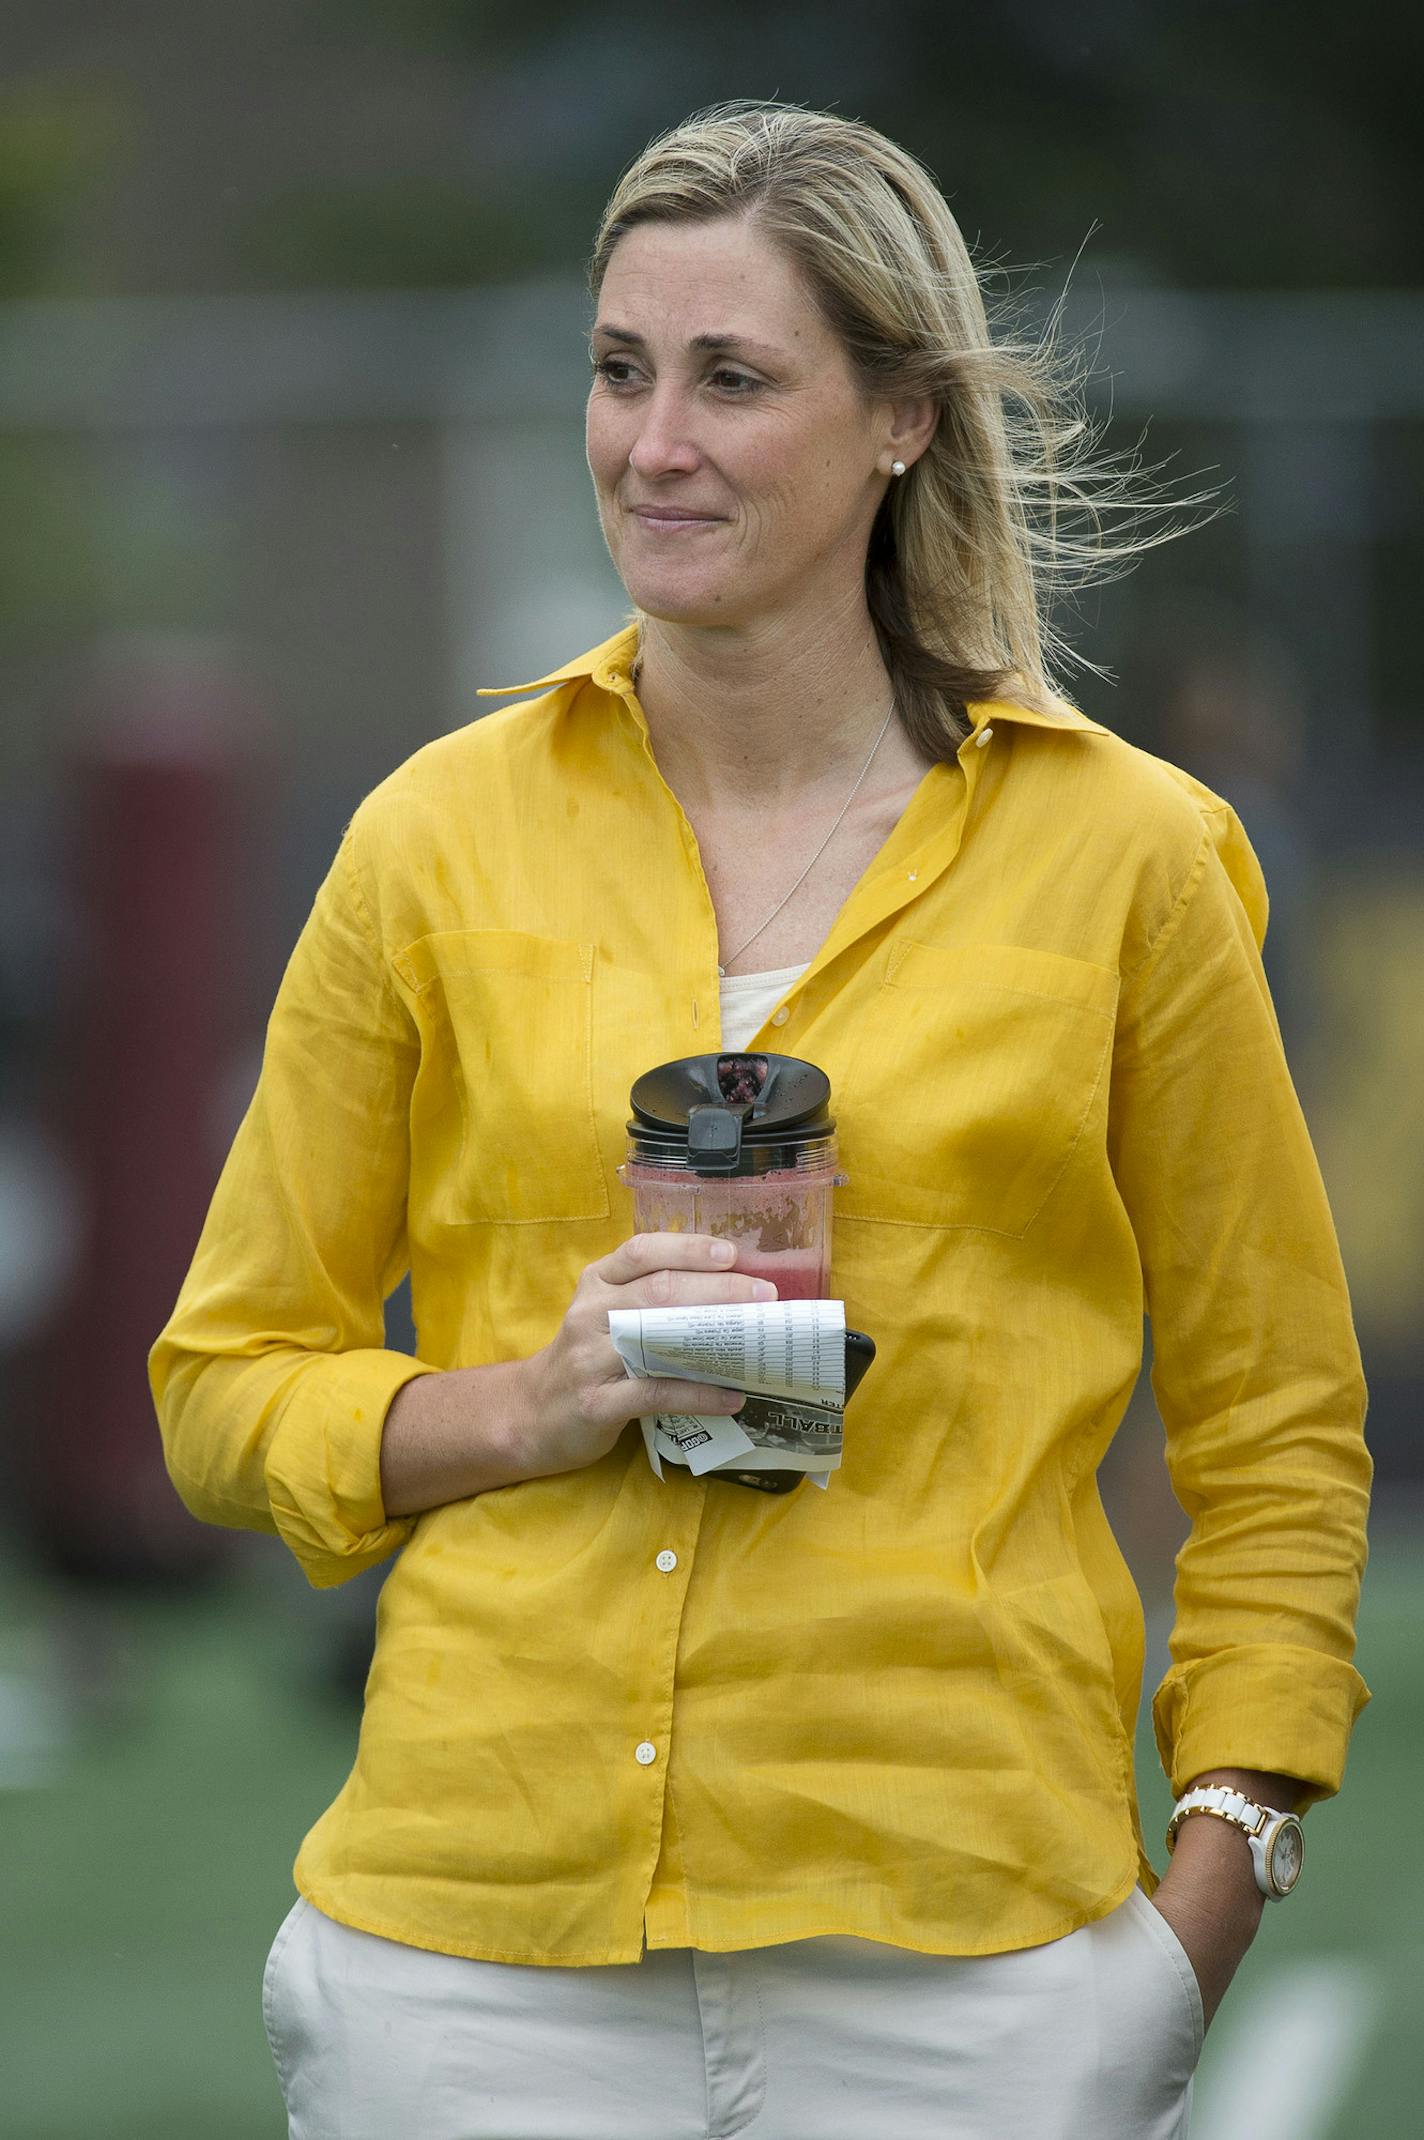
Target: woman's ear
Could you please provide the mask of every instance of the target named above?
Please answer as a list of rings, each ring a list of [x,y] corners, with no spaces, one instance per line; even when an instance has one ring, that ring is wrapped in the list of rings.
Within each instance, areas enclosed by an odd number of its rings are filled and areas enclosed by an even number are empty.
[[[939,418],[939,405],[931,398],[926,397],[889,405],[890,427],[885,447],[893,458],[903,461],[908,467],[924,453],[935,433]]]

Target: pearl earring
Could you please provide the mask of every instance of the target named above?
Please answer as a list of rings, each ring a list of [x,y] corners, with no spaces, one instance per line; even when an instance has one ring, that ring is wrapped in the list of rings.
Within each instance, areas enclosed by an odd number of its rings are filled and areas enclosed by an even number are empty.
[[[906,464],[901,460],[892,461],[891,470],[891,475],[897,478],[902,477],[906,472]]]

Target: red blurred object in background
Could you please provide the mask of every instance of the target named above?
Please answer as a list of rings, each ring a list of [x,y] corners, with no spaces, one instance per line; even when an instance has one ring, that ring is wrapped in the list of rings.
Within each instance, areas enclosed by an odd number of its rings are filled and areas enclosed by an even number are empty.
[[[246,796],[264,752],[265,724],[224,662],[207,647],[165,640],[126,643],[105,659],[76,730],[70,770],[76,829],[72,857],[77,935],[61,1043],[57,1125],[76,1178],[81,1231],[69,1291],[54,1320],[51,1363],[38,1382],[41,1417],[31,1473],[37,1541],[52,1565],[72,1577],[133,1584],[191,1579],[223,1557],[226,1536],[192,1521],[167,1478],[145,1370],[146,1352],[168,1316],[197,1240],[217,1171],[220,1096],[244,1022],[240,861]]]

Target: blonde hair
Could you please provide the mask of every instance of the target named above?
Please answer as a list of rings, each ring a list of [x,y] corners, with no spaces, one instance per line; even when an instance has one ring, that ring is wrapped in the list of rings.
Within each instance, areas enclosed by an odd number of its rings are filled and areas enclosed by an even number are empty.
[[[623,174],[603,215],[588,270],[595,302],[615,246],[639,223],[697,221],[744,213],[797,264],[868,397],[934,400],[940,416],[928,449],[888,491],[871,532],[866,563],[867,602],[906,729],[933,757],[951,756],[967,731],[966,701],[1009,697],[1044,707],[1057,693],[1050,666],[1065,662],[1103,673],[1057,635],[1051,613],[1068,590],[1122,574],[1144,552],[1197,523],[1163,516],[1205,503],[1210,494],[1164,500],[1135,454],[1103,456],[1082,399],[1082,362],[1061,349],[1061,297],[1037,338],[993,337],[979,274],[950,208],[931,175],[914,157],[864,123],[786,103],[738,100],[707,107],[653,141]]]

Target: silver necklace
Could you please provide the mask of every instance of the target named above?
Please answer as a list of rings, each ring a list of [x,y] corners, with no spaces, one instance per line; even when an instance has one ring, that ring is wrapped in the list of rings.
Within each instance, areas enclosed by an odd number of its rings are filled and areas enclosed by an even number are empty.
[[[863,782],[893,717],[896,708],[893,703],[854,784],[832,825],[789,890],[753,932],[717,966],[719,978],[725,978],[728,967],[759,937],[782,910],[802,884],[838,829]]]

